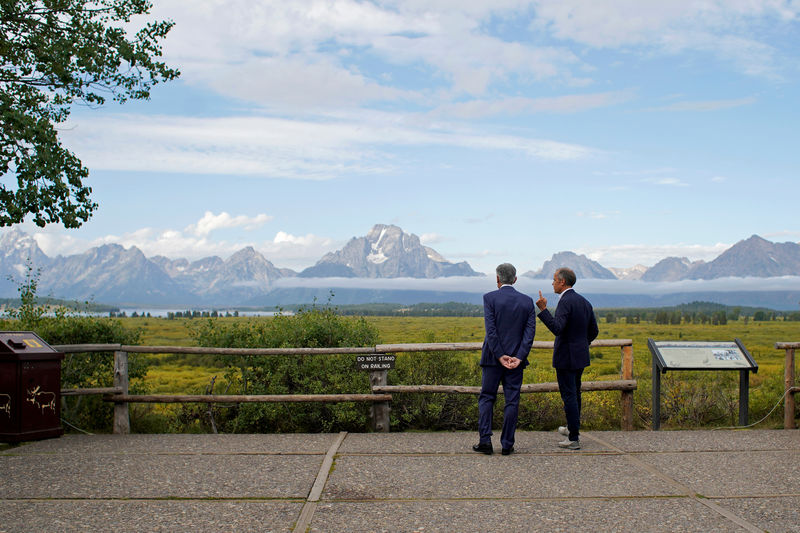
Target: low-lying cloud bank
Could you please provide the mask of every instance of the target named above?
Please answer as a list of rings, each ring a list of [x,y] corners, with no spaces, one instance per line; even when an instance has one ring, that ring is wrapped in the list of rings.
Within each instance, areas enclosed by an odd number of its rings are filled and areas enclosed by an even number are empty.
[[[687,280],[671,282],[648,282],[636,280],[604,280],[594,279],[578,280],[574,288],[580,292],[592,293],[645,294],[665,294],[677,292],[701,292],[762,291],[800,290],[800,276],[784,276],[769,278],[722,278],[710,280]],[[495,288],[495,278],[486,277],[451,277],[431,279],[402,278],[382,279],[348,278],[283,278],[274,282],[275,288],[334,288],[466,292],[485,293]],[[519,278],[515,286],[519,290],[526,293],[539,291],[551,293],[551,280],[545,279]]]
[[[596,307],[666,306],[695,301],[711,301],[730,305],[761,306],[784,310],[795,310],[800,306],[800,276],[784,276],[772,278],[723,278],[711,280],[688,280],[673,282],[648,282],[628,280],[578,280],[575,289],[590,298]],[[275,282],[273,289],[285,295],[292,292],[314,295],[320,300],[329,291],[335,292],[334,303],[346,304],[361,299],[357,295],[369,296],[368,301],[395,301],[401,292],[413,293],[418,301],[448,301],[448,297],[455,301],[481,302],[480,295],[495,288],[494,278],[488,277],[456,277],[429,279],[396,278],[391,279],[317,278],[285,278]],[[553,306],[556,302],[549,279],[520,278],[515,286],[518,290],[536,297],[540,289]]]

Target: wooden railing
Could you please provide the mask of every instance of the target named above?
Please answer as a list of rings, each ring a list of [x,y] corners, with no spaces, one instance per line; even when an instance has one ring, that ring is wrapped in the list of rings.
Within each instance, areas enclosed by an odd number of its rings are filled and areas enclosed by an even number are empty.
[[[784,429],[795,429],[795,424],[794,420],[796,403],[794,395],[800,391],[800,387],[796,386],[795,375],[795,350],[800,347],[800,342],[777,342],[774,348],[785,350],[785,360],[784,383],[785,387],[784,412]]]
[[[454,351],[480,351],[482,342],[462,343],[384,344],[371,347],[262,349],[166,346],[143,346],[112,344],[59,345],[52,348],[62,353],[94,352],[114,352],[114,375],[113,388],[65,389],[61,391],[63,396],[94,394],[104,394],[104,400],[114,403],[113,433],[126,434],[130,432],[130,422],[128,404],[133,402],[158,403],[316,402],[371,401],[371,425],[373,430],[388,433],[391,393],[431,393],[480,394],[480,387],[453,385],[387,385],[388,370],[369,371],[372,394],[256,395],[129,395],[128,353],[237,355],[242,356],[295,356],[299,355],[370,354],[378,355],[411,352]],[[633,348],[631,339],[600,339],[592,342],[591,347],[619,347],[621,351],[621,365],[620,380],[604,381],[586,381],[582,383],[581,391],[621,391],[621,429],[633,430],[633,392],[638,386],[633,377]],[[557,382],[522,385],[521,393],[558,392]],[[553,349],[553,341],[534,341],[532,349]]]

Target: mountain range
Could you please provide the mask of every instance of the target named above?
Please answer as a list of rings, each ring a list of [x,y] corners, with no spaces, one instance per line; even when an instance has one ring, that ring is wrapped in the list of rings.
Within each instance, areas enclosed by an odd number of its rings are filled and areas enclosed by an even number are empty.
[[[566,266],[573,269],[579,279],[639,279],[643,281],[664,282],[687,280],[706,280],[733,277],[759,277],[800,276],[800,244],[791,242],[774,243],[754,234],[749,238],[738,242],[710,262],[690,260],[684,257],[669,257],[661,260],[649,268],[640,265],[627,269],[617,269],[607,268],[583,255],[578,255],[572,252],[560,252],[544,263],[541,270],[525,272],[523,276],[539,279],[552,277],[554,270],[560,266]]]
[[[104,303],[166,305],[234,305],[259,304],[259,298],[274,290],[273,284],[278,279],[291,277],[314,278],[338,277],[367,278],[420,278],[425,279],[453,276],[483,276],[465,262],[451,263],[432,248],[422,245],[418,236],[404,232],[398,226],[374,225],[366,236],[353,238],[340,250],[327,254],[314,265],[299,273],[287,268],[278,268],[252,247],[246,247],[225,260],[216,256],[193,261],[156,256],[148,258],[135,246],[127,249],[117,244],[108,244],[92,248],[80,254],[50,258],[41,250],[33,237],[16,228],[7,229],[0,234],[0,271],[6,274],[0,282],[0,297],[16,297],[17,283],[24,279],[29,264],[39,272],[39,293],[59,298],[85,300],[89,299]]]
[[[0,231],[0,287],[0,297],[14,297],[29,265],[39,271],[39,294],[67,299],[87,300],[120,305],[266,305],[302,303],[318,295],[319,291],[309,287],[276,286],[276,281],[288,278],[359,278],[364,279],[473,277],[485,275],[474,271],[467,262],[451,263],[432,248],[422,245],[419,238],[396,226],[377,224],[363,237],[353,237],[342,249],[326,254],[314,265],[300,272],[277,267],[252,247],[246,247],[226,259],[214,256],[194,261],[156,256],[148,258],[137,247],[125,248],[117,244],[106,244],[75,255],[49,257],[41,250],[33,237],[14,227]],[[792,242],[774,243],[754,235],[737,243],[710,262],[673,257],[665,258],[650,268],[640,265],[627,269],[607,268],[585,256],[566,251],[556,253],[536,271],[524,272],[522,278],[549,279],[558,266],[572,267],[579,279],[663,281],[700,280],[734,277],[800,276],[800,245]],[[374,289],[351,292],[351,300],[408,302],[412,295],[395,288],[389,290]],[[448,292],[418,291],[412,296],[420,301],[441,301]]]
[[[431,247],[423,246],[416,235],[404,233],[400,227],[377,224],[365,237],[352,238],[341,250],[327,254],[314,265],[299,273],[299,277],[336,277],[389,278],[408,277],[415,278],[433,278],[453,276],[480,276],[466,262],[454,263],[449,262]]]

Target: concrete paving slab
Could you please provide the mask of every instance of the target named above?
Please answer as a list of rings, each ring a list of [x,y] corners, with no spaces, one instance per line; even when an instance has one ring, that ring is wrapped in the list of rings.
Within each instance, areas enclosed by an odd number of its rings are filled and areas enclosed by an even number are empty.
[[[341,454],[473,454],[471,447],[478,442],[478,433],[474,432],[429,432],[383,433],[349,433],[339,450]],[[565,438],[554,432],[542,432],[516,431],[515,454],[558,453],[573,454],[573,451],[560,448],[556,444]],[[611,448],[587,439],[582,441],[582,453],[610,453]],[[500,454],[499,430],[493,437],[495,452]]]
[[[625,532],[679,531],[683,533],[702,532],[736,532],[742,529],[694,500],[687,498],[659,498],[655,499],[602,499],[503,501],[448,500],[440,501],[322,502],[317,508],[310,528],[311,532],[426,532],[442,532],[483,533],[487,531],[538,531],[557,532],[580,531]]]
[[[339,434],[223,434],[133,434],[131,435],[66,435],[62,437],[27,443],[2,451],[0,455],[19,454],[68,453],[119,454],[175,454],[208,453],[243,454],[298,453],[325,454]]]
[[[749,522],[771,533],[787,533],[800,531],[800,496],[752,498],[735,498],[713,501],[735,513]]]
[[[695,431],[646,431],[624,432],[619,431],[599,432],[585,432],[627,452],[692,451],[739,451],[762,450],[800,450],[800,431],[792,430],[697,430]]]
[[[623,455],[587,455],[574,453],[570,456],[560,455],[532,455],[490,456],[475,454],[459,456],[375,456],[347,455],[338,457],[322,496],[322,500],[375,499],[462,498],[497,498],[501,499],[550,497],[665,496],[679,494],[672,485],[648,472],[633,468]]]
[[[3,474],[0,486],[0,498],[212,498],[307,498],[324,457],[319,456],[261,455],[181,455],[90,455],[68,454],[64,455],[16,456],[0,456],[0,470]]]
[[[645,454],[638,456],[640,460],[653,466],[673,479],[691,488],[691,490],[706,497],[761,496],[766,495],[796,495],[800,493],[800,452],[794,451],[710,452]]]
[[[164,501],[142,500],[66,500],[52,501],[0,501],[0,532],[56,531],[61,532],[111,531],[119,533],[164,532],[186,531],[201,532],[239,531],[280,532],[290,532],[303,506],[303,502],[277,501]]]
[[[0,450],[0,532],[42,530],[102,530],[129,531],[289,531],[299,519],[310,519],[313,531],[485,531],[498,529],[563,531],[592,528],[598,531],[735,531],[739,528],[800,532],[800,486],[800,431],[752,430],[746,431],[640,432],[585,432],[582,451],[561,450],[554,445],[561,437],[554,432],[517,432],[516,454],[487,456],[471,452],[477,432],[348,434],[342,443],[318,504],[304,505],[328,450],[341,437],[337,434],[291,435],[127,435],[67,436]],[[677,483],[704,497],[691,498]]]

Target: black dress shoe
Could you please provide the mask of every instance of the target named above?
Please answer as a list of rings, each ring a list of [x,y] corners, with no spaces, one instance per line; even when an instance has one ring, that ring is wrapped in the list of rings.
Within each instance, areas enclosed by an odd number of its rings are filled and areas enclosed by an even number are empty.
[[[509,455],[514,452],[514,448],[513,446],[509,448],[503,448],[501,452],[503,456],[504,455]]]
[[[487,455],[492,455],[493,453],[493,448],[491,444],[488,444],[480,443],[472,446],[473,450],[477,452],[486,454]]]

